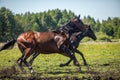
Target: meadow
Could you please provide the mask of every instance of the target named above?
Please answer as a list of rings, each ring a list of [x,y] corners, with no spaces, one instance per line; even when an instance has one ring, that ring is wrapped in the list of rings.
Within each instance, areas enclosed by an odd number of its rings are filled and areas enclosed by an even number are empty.
[[[57,80],[70,80],[81,79],[98,80],[102,80],[104,79],[109,80],[116,79],[120,79],[120,43],[116,42],[110,42],[112,43],[106,42],[101,42],[103,43],[97,42],[92,42],[88,43],[81,43],[78,49],[83,53],[85,57],[88,64],[88,66],[84,66],[83,63],[83,61],[80,55],[76,54],[74,55],[78,58],[77,59],[81,65],[81,67],[82,71],[78,71],[78,68],[71,63],[69,66],[63,67],[59,67],[59,64],[67,62],[70,59],[60,54],[48,54],[50,55],[41,54],[37,57],[33,63],[33,67],[36,72],[35,74],[30,74],[27,68],[25,66],[26,73],[22,73],[16,63],[16,61],[21,55],[20,51],[18,49],[16,45],[13,49],[1,51],[0,54],[0,79],[26,79],[41,79],[46,80],[44,79],[52,80],[56,79]]]

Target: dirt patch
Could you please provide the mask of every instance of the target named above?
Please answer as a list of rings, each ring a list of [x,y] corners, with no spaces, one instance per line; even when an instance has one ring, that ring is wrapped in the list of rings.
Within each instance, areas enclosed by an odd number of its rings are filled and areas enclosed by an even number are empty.
[[[17,70],[15,66],[12,66],[12,67],[1,70],[0,71],[0,79],[4,80],[2,79],[15,80],[117,80],[115,79],[119,80],[120,78],[119,73],[114,73],[116,72],[112,73],[104,73],[96,72],[93,70],[91,70],[85,73],[91,74],[91,76],[87,77],[83,76],[79,78],[80,77],[74,76],[69,76],[55,77],[57,76],[51,77],[41,77],[41,75],[42,73],[28,74],[20,74],[20,71]]]
[[[0,71],[0,78],[8,78],[12,76],[13,75],[17,75],[18,73],[15,67],[16,66],[12,66],[12,67],[1,70]]]

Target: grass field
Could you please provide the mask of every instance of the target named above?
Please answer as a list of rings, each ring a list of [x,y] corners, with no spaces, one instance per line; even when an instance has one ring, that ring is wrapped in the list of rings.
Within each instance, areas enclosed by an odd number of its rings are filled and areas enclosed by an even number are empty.
[[[33,63],[33,67],[36,72],[35,74],[29,74],[29,72],[27,68],[25,66],[26,73],[22,73],[16,63],[16,61],[21,55],[20,51],[18,50],[17,46],[10,50],[1,51],[0,54],[0,79],[38,79],[46,79],[51,80],[56,79],[68,80],[83,79],[96,80],[105,79],[109,80],[114,79],[120,79],[120,43],[82,43],[79,47],[78,49],[82,52],[83,52],[88,64],[90,65],[84,67],[82,59],[80,55],[76,54],[76,56],[78,60],[81,65],[82,70],[83,71],[79,72],[77,67],[73,65],[73,63],[72,62],[69,66],[63,67],[59,67],[59,64],[62,63],[66,62],[70,59],[66,57],[58,54],[54,54],[48,55],[41,54],[37,57]]]

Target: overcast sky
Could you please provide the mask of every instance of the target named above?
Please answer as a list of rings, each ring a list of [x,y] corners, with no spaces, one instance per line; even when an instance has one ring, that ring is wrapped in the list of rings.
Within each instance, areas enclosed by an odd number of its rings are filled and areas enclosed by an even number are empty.
[[[90,16],[95,18],[96,20],[99,19],[99,20],[106,19],[109,17],[120,17],[120,0],[0,0],[0,7],[4,7],[8,8],[14,13],[24,13],[28,11],[36,13],[36,12],[40,12],[47,11],[50,9],[55,9],[57,8],[63,10],[65,9],[70,10],[76,14],[76,15],[81,14],[82,18],[84,16],[90,15]]]

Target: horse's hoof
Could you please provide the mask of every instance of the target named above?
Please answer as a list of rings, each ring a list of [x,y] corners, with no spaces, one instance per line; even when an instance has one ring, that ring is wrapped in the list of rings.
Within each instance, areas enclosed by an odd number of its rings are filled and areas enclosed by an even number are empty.
[[[36,72],[33,70],[30,71],[31,75],[32,74]]]
[[[59,66],[61,67],[68,66],[68,64],[60,64]]]
[[[63,64],[58,65],[61,67],[62,67],[66,66]]]
[[[63,67],[64,65],[65,64],[60,64],[59,67]]]
[[[74,65],[79,67],[81,65],[79,64],[74,64]]]
[[[88,66],[88,64],[86,63],[84,63],[84,66]]]
[[[82,72],[81,67],[77,67],[79,68],[75,71],[78,72]]]

